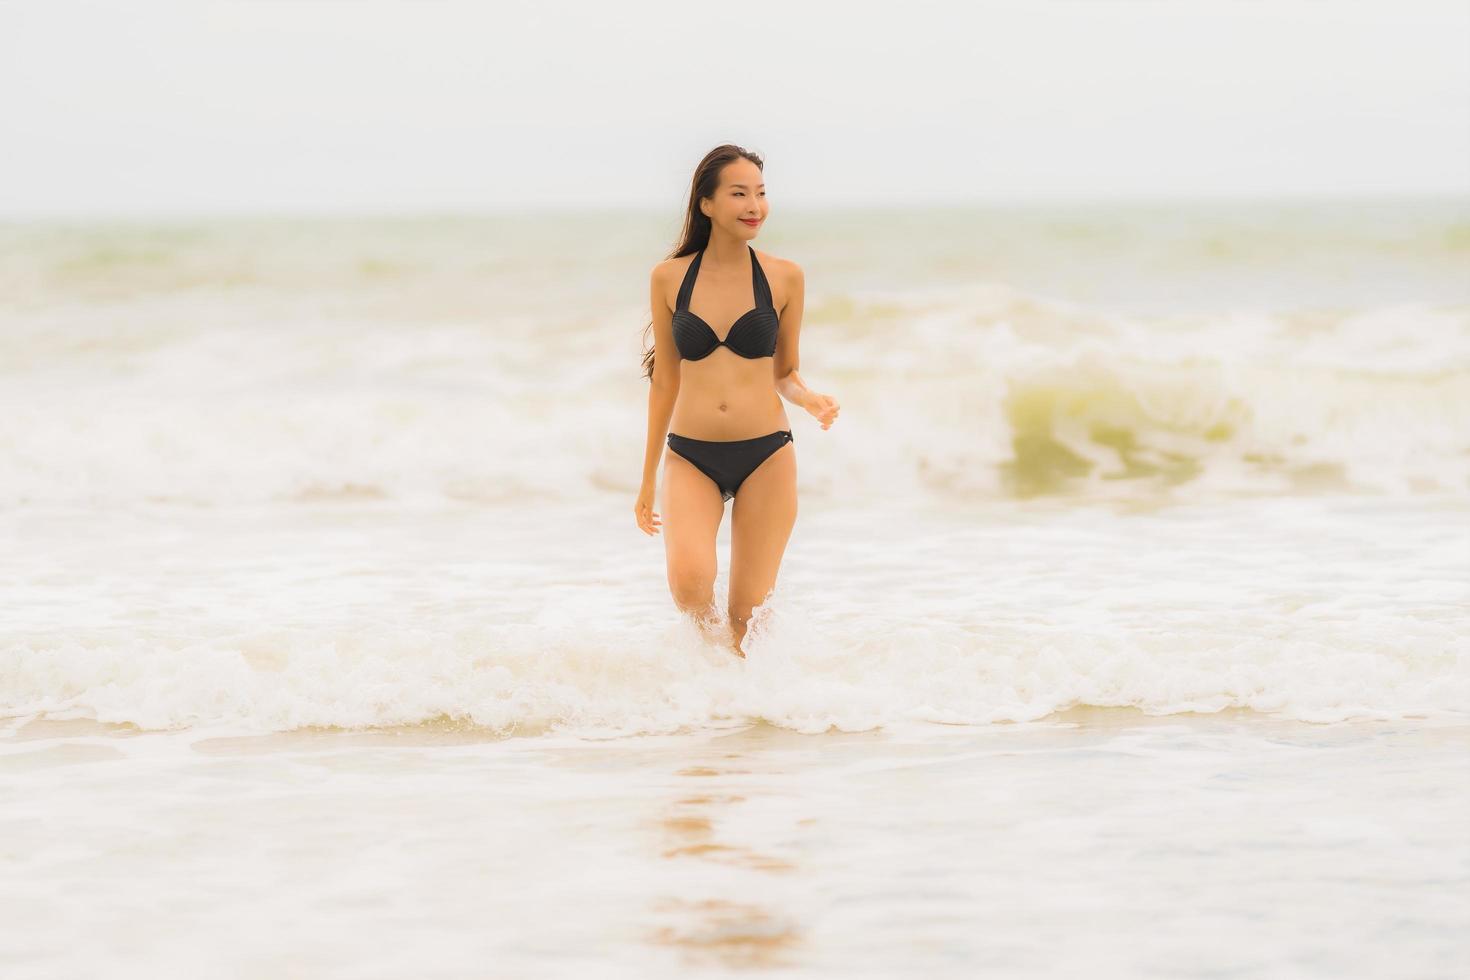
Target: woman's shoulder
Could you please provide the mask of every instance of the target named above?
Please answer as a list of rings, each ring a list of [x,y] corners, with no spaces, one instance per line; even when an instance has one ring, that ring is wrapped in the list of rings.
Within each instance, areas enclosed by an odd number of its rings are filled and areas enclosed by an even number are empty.
[[[785,284],[796,285],[802,283],[804,274],[801,266],[792,260],[780,257],[760,250],[756,250],[757,257],[768,279],[778,279]]]
[[[651,270],[651,278],[655,281],[663,281],[673,276],[682,276],[692,262],[696,253],[659,260]]]

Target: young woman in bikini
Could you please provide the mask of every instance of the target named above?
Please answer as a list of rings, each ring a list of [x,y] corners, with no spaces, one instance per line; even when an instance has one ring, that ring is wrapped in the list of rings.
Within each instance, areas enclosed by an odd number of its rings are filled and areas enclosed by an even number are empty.
[[[803,270],[796,264],[750,247],[769,212],[760,157],[738,146],[724,145],[708,152],[695,171],[680,245],[651,274],[652,346],[644,353],[644,376],[651,384],[643,481],[634,507],[637,526],[650,536],[664,530],[668,583],[676,606],[691,617],[709,639],[728,643],[738,656],[752,612],[771,594],[797,512],[794,440],[781,398],[807,411],[827,430],[840,413],[836,399],[810,390],[797,373],[804,294]],[[716,535],[728,500],[733,502],[727,620],[715,608]],[[663,460],[662,517],[653,509],[660,456]]]

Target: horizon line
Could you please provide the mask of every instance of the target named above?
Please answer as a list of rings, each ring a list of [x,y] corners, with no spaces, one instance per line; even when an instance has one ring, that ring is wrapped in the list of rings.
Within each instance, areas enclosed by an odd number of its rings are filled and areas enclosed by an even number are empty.
[[[0,213],[0,224],[92,221],[145,222],[260,219],[397,219],[500,217],[517,215],[585,213],[591,215],[629,214],[652,215],[667,211],[672,205],[651,202],[623,205],[592,205],[560,202],[498,203],[483,202],[459,204],[389,204],[366,206],[339,206],[255,205],[178,208],[44,210]],[[1010,207],[1088,207],[1202,205],[1454,202],[1470,204],[1470,188],[1433,190],[1245,192],[1217,194],[1015,195],[1000,197],[898,199],[861,205],[864,212],[907,212],[938,209],[1002,209]],[[782,211],[817,214],[851,209],[856,205],[834,199],[781,205]],[[682,200],[672,210],[682,211]]]

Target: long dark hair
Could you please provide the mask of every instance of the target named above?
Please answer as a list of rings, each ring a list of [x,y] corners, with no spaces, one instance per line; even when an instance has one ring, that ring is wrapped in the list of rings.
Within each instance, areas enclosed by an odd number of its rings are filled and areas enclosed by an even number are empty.
[[[720,173],[726,165],[740,158],[747,159],[763,170],[763,158],[735,144],[723,144],[709,151],[696,167],[691,183],[687,208],[680,242],[665,259],[670,259],[692,254],[707,247],[711,231],[711,220],[699,209],[699,200],[713,196],[719,185]],[[654,371],[655,347],[651,337],[653,324],[651,320],[643,330],[648,342],[642,358],[644,379],[651,381]]]

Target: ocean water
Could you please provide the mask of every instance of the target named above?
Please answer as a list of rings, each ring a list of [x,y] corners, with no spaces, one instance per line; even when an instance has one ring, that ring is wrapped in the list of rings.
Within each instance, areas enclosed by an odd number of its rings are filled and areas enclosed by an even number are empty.
[[[801,373],[844,405],[831,431],[792,407],[801,508],[775,593],[753,620],[744,662],[703,644],[668,598],[662,547],[631,519],[642,462],[647,388],[639,376],[649,268],[673,246],[677,213],[560,213],[0,224],[0,869],[0,966],[7,976],[672,976],[764,973],[793,976],[1456,976],[1470,947],[1470,339],[1470,200],[1346,201],[788,212],[779,201],[757,245],[807,270]],[[729,520],[720,529],[717,598],[726,590]]]

